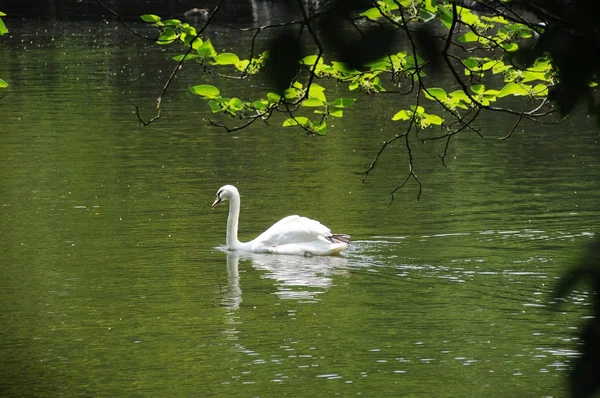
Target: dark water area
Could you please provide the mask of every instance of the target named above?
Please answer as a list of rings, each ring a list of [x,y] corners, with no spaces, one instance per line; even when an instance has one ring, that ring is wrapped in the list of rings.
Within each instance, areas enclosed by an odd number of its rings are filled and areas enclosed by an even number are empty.
[[[116,18],[102,4],[116,13],[125,20],[139,20],[139,16],[145,14],[155,14],[167,18],[185,19],[185,12],[195,8],[213,10],[217,5],[219,0],[136,0],[132,1],[104,0],[100,3],[93,0],[4,0],[0,5],[0,10],[8,15],[8,19],[15,18],[69,20],[86,20],[109,19]],[[214,20],[217,23],[276,23],[283,22],[286,18],[299,16],[295,2],[287,2],[283,0],[267,0],[233,1],[229,0],[223,2]],[[320,2],[307,1],[309,7],[318,7]],[[200,17],[191,15],[186,18],[192,21]]]

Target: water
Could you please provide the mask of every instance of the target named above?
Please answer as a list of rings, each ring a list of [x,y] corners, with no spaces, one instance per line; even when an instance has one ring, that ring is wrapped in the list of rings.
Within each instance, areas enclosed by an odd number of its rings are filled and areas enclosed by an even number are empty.
[[[384,111],[402,106],[381,97],[360,98],[362,114],[349,112],[324,138],[308,137],[298,130],[279,128],[281,120],[230,134],[206,125],[212,116],[201,99],[187,92],[188,85],[214,81],[190,63],[168,91],[161,121],[140,129],[129,101],[139,104],[144,118],[153,116],[154,101],[173,66],[171,50],[135,39],[115,23],[12,23],[11,36],[2,38],[0,76],[11,84],[12,92],[0,102],[1,243],[0,390],[4,396],[285,396],[565,396],[565,378],[577,349],[577,332],[588,313],[588,287],[580,285],[559,313],[550,311],[547,302],[557,277],[578,258],[598,226],[598,129],[583,114],[556,126],[525,125],[507,141],[497,141],[515,121],[489,118],[485,139],[465,135],[451,144],[447,168],[437,158],[444,143],[415,144],[416,169],[425,187],[420,202],[414,182],[398,192],[391,207],[389,192],[404,180],[407,154],[401,145],[390,149],[364,185],[358,175],[398,127]],[[218,188],[227,183],[236,185],[242,194],[241,240],[251,239],[281,217],[296,213],[318,219],[338,233],[352,234],[354,244],[341,258],[312,258],[240,254],[224,252],[226,209],[209,207]],[[213,33],[219,49],[233,45],[223,32]],[[223,91],[236,92],[238,83],[217,81]],[[261,79],[246,88],[248,97],[266,83]]]

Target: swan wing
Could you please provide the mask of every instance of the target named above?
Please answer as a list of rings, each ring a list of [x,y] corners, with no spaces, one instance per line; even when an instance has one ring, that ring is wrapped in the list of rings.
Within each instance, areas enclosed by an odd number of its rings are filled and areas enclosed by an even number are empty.
[[[330,229],[323,225],[318,221],[296,215],[291,215],[280,220],[256,238],[253,243],[266,247],[278,246],[297,243],[308,242],[326,238],[332,235]]]

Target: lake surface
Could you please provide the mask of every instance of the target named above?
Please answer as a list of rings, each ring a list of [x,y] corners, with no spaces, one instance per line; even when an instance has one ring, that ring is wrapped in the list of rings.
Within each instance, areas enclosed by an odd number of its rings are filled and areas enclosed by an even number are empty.
[[[6,20],[11,34],[0,38],[0,77],[10,83],[11,93],[0,101],[0,249],[3,259],[0,263],[0,393],[4,396],[281,396],[564,397],[565,380],[577,350],[577,333],[589,313],[588,286],[579,286],[559,312],[552,312],[547,303],[557,278],[580,256],[598,226],[600,201],[598,155],[600,130],[584,115],[574,116],[558,126],[523,125],[509,140],[498,140],[515,121],[495,116],[483,120],[485,139],[466,134],[451,143],[447,168],[438,159],[444,143],[414,144],[416,170],[424,185],[420,201],[414,182],[398,192],[391,207],[389,192],[401,183],[408,169],[404,146],[390,148],[365,184],[356,173],[366,169],[382,143],[404,126],[390,121],[391,111],[407,105],[381,96],[360,96],[355,109],[336,121],[326,137],[309,137],[299,130],[280,127],[283,118],[231,134],[207,124],[212,115],[203,100],[187,91],[192,84],[215,83],[226,93],[243,91],[247,97],[264,88],[264,77],[243,86],[204,74],[199,66],[186,64],[165,96],[161,120],[141,129],[129,100],[138,105],[145,120],[153,116],[155,100],[172,70],[177,49],[138,40],[116,23],[21,22]],[[250,240],[283,216],[299,213],[321,221],[336,232],[352,234],[353,246],[338,259],[228,253],[224,249],[227,208],[210,209],[217,189],[226,184],[235,184],[242,194],[241,240]],[[218,50],[229,49],[249,38],[214,29],[210,34]]]

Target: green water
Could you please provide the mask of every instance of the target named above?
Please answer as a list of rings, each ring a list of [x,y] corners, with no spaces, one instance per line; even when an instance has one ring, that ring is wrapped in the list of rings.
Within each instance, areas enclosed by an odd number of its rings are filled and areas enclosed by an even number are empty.
[[[398,130],[386,111],[402,106],[381,97],[360,97],[362,114],[350,112],[323,138],[310,137],[297,130],[279,127],[282,120],[230,134],[206,124],[211,117],[203,100],[187,92],[188,85],[214,81],[192,65],[184,68],[167,95],[161,121],[140,129],[129,100],[140,105],[144,118],[152,117],[154,102],[173,66],[169,50],[137,40],[116,24],[38,23],[27,26],[14,22],[9,37],[2,37],[0,76],[11,84],[12,92],[0,102],[0,252],[0,278],[0,393],[4,396],[286,396],[564,397],[565,379],[577,349],[576,333],[588,311],[586,286],[575,292],[560,312],[551,312],[546,303],[556,279],[587,245],[599,222],[598,129],[583,115],[558,126],[527,125],[506,141],[497,141],[515,121],[487,118],[486,138],[465,135],[451,144],[447,168],[437,159],[444,143],[415,144],[416,167],[425,189],[419,202],[415,183],[398,192],[391,207],[389,192],[404,180],[407,158],[402,145],[388,151],[365,185],[355,173],[366,169],[382,142]],[[341,258],[311,258],[228,253],[223,250],[227,209],[210,207],[218,187],[234,183],[242,193],[241,240],[250,240],[283,216],[299,213],[321,221],[335,232],[352,234],[354,244]],[[233,45],[234,38],[214,34],[218,49]],[[219,83],[223,90],[237,90],[235,83]]]

